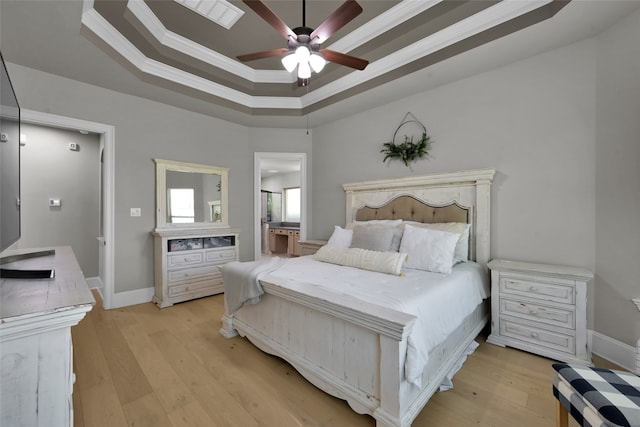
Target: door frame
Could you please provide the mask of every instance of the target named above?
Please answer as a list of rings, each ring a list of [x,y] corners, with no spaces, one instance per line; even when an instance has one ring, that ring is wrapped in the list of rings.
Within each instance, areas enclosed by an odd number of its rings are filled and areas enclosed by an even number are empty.
[[[104,269],[103,285],[101,295],[103,302],[103,308],[108,309],[112,308],[114,292],[114,255],[115,251],[114,236],[114,187],[115,165],[115,127],[110,125],[30,110],[21,109],[21,121],[30,124],[75,130],[83,130],[99,134],[101,143],[104,147],[103,156],[104,184],[102,197],[103,215],[103,236],[96,236],[104,238],[104,259],[99,261],[103,263]]]
[[[261,256],[261,159],[268,159],[298,160],[300,163],[300,178],[301,200],[300,225],[300,240],[306,240],[307,214],[307,172],[306,153],[267,152],[254,152],[254,215],[253,219],[254,227],[254,260],[260,260]]]

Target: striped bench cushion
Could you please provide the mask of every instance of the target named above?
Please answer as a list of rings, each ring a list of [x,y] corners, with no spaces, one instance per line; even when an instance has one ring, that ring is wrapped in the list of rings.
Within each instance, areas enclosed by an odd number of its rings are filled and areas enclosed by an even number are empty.
[[[640,377],[630,373],[599,368],[592,368],[584,366],[557,363],[552,365],[558,374],[553,387],[554,396],[559,399],[561,403],[578,423],[584,427],[617,426],[640,426]]]

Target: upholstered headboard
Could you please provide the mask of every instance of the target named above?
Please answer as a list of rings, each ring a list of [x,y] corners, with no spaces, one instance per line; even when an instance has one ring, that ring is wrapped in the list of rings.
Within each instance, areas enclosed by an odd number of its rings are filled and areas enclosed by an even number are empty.
[[[471,224],[470,233],[470,258],[485,266],[489,262],[490,252],[490,189],[495,170],[487,169],[441,174],[344,184],[343,187],[346,193],[346,222],[376,219],[399,219],[429,223],[442,222],[463,222]]]
[[[362,221],[380,219],[401,219],[407,221],[413,221],[425,223],[459,222],[468,223],[470,218],[470,209],[460,206],[455,203],[450,204],[446,206],[431,206],[411,196],[403,195],[389,201],[384,206],[376,207],[364,206],[356,211],[354,220]]]

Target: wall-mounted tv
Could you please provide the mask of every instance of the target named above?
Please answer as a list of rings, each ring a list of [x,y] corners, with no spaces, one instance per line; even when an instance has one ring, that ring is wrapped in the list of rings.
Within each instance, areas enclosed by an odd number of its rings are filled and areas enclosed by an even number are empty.
[[[20,211],[20,108],[8,74],[4,60],[0,51],[0,59],[2,63],[0,69],[0,179],[0,253],[18,240],[21,234]]]

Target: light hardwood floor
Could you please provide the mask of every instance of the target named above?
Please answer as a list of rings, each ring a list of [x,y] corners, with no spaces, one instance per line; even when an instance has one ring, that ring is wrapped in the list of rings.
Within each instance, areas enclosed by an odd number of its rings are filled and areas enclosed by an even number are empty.
[[[190,301],[160,310],[152,303],[105,311],[101,308],[99,295],[93,291],[98,303],[80,324],[72,328],[76,382],[73,395],[76,427],[128,426],[143,427],[254,426],[277,427],[301,426],[372,427],[376,423],[371,417],[357,414],[344,402],[318,390],[281,359],[267,355],[242,338],[225,339],[218,332],[224,303],[221,295]],[[534,427],[555,426],[555,400],[552,395],[553,361],[514,349],[502,348],[486,343],[482,334],[478,339],[480,346],[454,378],[454,390],[435,394],[414,422],[413,427],[442,426],[503,426]],[[605,361],[597,360],[596,364],[609,367]]]

